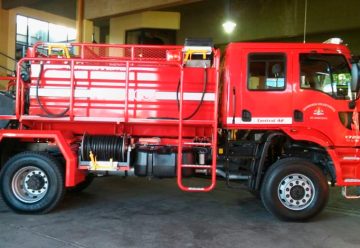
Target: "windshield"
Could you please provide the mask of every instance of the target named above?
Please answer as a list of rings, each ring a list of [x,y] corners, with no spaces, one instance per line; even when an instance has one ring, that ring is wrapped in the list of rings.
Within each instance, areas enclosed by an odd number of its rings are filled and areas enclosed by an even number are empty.
[[[344,56],[339,54],[323,54],[312,53],[308,54],[300,54],[300,73],[301,88],[306,89],[311,89],[321,91],[337,99],[353,99],[354,94],[351,90],[350,84],[351,82],[351,72],[348,64]]]

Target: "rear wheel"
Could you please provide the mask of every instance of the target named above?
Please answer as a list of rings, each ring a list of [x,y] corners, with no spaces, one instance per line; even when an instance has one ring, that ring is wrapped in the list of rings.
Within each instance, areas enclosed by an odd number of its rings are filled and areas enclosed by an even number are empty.
[[[327,180],[324,174],[317,166],[306,160],[295,158],[289,158],[280,160],[270,167],[265,176],[261,190],[261,198],[266,209],[279,218],[285,220],[297,221],[306,220],[313,217],[322,211],[326,204],[328,199],[329,192]]]
[[[1,172],[0,177],[1,194],[6,204],[15,211],[25,213],[45,213],[50,211],[58,205],[62,198],[65,191],[63,170],[57,160],[45,153],[25,152],[16,155],[6,162]]]

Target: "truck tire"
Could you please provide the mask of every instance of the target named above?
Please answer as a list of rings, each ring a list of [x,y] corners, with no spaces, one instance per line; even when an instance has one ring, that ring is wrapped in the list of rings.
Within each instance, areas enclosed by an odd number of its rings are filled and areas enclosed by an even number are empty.
[[[73,187],[67,188],[67,192],[72,193],[77,193],[81,192],[91,185],[95,177],[95,175],[90,173],[87,176],[86,174],[85,180],[77,185]]]
[[[55,208],[62,199],[65,193],[64,176],[63,168],[61,166],[58,161],[46,153],[30,152],[23,152],[14,156],[5,163],[0,175],[0,186],[1,194],[5,203],[12,209],[17,212],[24,213],[46,213]]]
[[[264,205],[267,210],[280,219],[288,221],[303,221],[313,217],[322,211],[326,205],[329,193],[329,188],[326,176],[323,173],[317,166],[306,160],[297,158],[287,158],[278,161],[272,165],[266,173],[261,189],[261,198]]]

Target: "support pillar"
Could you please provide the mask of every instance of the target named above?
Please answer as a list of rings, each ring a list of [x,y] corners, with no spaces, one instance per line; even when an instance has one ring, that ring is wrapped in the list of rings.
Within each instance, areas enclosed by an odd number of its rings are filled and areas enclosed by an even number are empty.
[[[77,0],[76,17],[76,24],[77,38],[77,42],[83,42],[83,36],[84,18],[84,0]]]

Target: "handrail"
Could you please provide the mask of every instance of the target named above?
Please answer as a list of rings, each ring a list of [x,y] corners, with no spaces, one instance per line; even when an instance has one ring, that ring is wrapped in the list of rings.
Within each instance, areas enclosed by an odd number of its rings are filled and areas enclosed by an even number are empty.
[[[118,48],[133,48],[131,47],[138,48],[143,48],[162,49],[166,48],[169,49],[179,49],[183,48],[183,46],[177,45],[143,45],[125,44],[108,44],[90,43],[70,43],[70,45],[75,46],[80,46],[99,47]]]
[[[128,60],[131,58],[131,60],[138,60],[155,59],[150,57],[141,57],[137,58],[135,55],[135,52],[142,49],[150,49],[153,51],[161,51],[176,50],[180,50],[184,47],[177,45],[171,45],[167,46],[161,45],[140,45],[118,44],[108,44],[86,43],[59,43],[59,44],[40,42],[38,42],[33,45],[33,49],[36,53],[40,49],[48,50],[56,46],[60,46],[70,48],[78,49],[78,56],[83,59],[85,59],[85,52],[91,53],[94,57],[101,58],[125,59]],[[97,49],[95,48],[119,49],[128,49],[129,53],[127,56],[100,56],[95,52],[91,49]],[[70,54],[67,54],[66,57],[70,57]],[[166,59],[166,56],[163,57]]]
[[[0,80],[9,80],[10,81],[18,79],[16,77],[8,76],[0,76]]]

